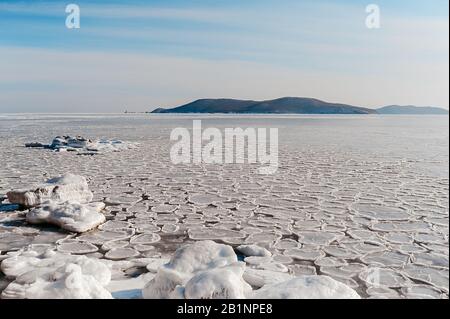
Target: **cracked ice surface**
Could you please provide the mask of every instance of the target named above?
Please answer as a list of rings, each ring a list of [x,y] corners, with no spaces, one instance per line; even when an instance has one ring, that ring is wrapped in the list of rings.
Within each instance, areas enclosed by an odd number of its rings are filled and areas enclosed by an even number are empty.
[[[364,298],[448,298],[448,118],[382,117],[377,118],[345,117],[204,117],[205,124],[218,127],[279,127],[279,169],[274,175],[259,175],[255,173],[259,165],[172,165],[169,158],[171,129],[177,127],[192,127],[191,119],[179,116],[128,116],[94,117],[0,117],[0,262],[6,255],[29,245],[56,245],[56,252],[98,259],[112,267],[111,274],[116,286],[130,285],[130,289],[143,286],[141,279],[148,273],[154,273],[182,244],[209,239],[235,247],[257,245],[265,256],[238,256],[246,265],[243,278],[255,288],[268,283],[276,285],[294,276],[326,275],[353,288]],[[71,234],[50,225],[31,225],[26,222],[26,213],[7,201],[6,192],[16,189],[30,189],[53,176],[60,176],[67,172],[86,177],[95,202],[104,202],[107,206],[102,212],[107,221],[97,229],[81,234]],[[115,138],[139,143],[140,147],[88,157],[78,156],[70,152],[48,152],[22,146],[32,140],[49,140],[60,134],[89,136],[97,140]],[[206,280],[200,277],[193,281],[188,294],[195,296]],[[228,279],[241,276],[237,266],[224,272]],[[78,269],[70,269],[60,276],[68,276],[72,273],[80,278]],[[218,275],[213,272],[210,277],[213,283]],[[232,291],[237,297],[241,291]]]

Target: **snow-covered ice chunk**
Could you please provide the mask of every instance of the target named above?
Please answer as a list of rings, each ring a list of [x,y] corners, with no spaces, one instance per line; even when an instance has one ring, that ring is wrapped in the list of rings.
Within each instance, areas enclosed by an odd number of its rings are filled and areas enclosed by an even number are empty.
[[[10,283],[2,293],[1,298],[4,299],[112,299],[111,294],[90,274],[86,274],[84,268],[76,263],[69,263],[52,272],[41,274],[36,271],[32,271],[24,274],[16,278],[14,282]]]
[[[240,262],[229,266],[207,270],[198,273],[187,282],[184,289],[184,297],[187,299],[243,299],[251,293],[252,289],[250,285],[243,280],[242,276],[245,269],[245,264]]]
[[[137,143],[121,141],[122,140],[109,140],[105,139],[95,140],[88,139],[81,136],[57,136],[52,140],[51,144],[43,144],[38,142],[26,143],[25,146],[32,148],[45,148],[50,149],[56,151],[63,151],[80,152],[86,154],[94,154],[100,152],[114,152],[136,148],[139,144]]]
[[[92,200],[93,196],[92,192],[90,191],[85,177],[68,173],[60,177],[54,178],[49,180],[45,183],[32,188],[33,189],[18,190],[14,190],[7,193],[7,196],[10,203],[23,205],[27,207],[31,207],[39,205],[49,200],[57,202],[73,201],[77,201],[81,203],[86,203]]]
[[[85,299],[90,298],[99,298],[106,299],[111,298],[111,294],[104,288],[109,282],[111,278],[111,273],[108,267],[96,259],[83,256],[77,256],[60,253],[53,250],[50,245],[32,245],[12,254],[2,262],[1,267],[2,272],[8,277],[15,279],[6,288],[2,293],[1,298],[24,298],[31,299],[36,298],[43,299],[47,298],[51,299],[64,298],[72,299],[79,298]]]
[[[174,255],[168,263],[160,267],[154,279],[149,282],[143,289],[143,297],[147,299],[163,299],[170,298],[177,286],[184,286],[196,273],[210,269],[231,265],[237,262],[237,257],[232,248],[226,245],[218,244],[212,241],[202,241],[183,246],[176,251]]]
[[[148,271],[152,273],[156,273],[161,266],[169,262],[169,260],[164,258],[151,258],[151,260],[147,265],[146,267]]]
[[[61,204],[53,201],[49,201],[40,207],[35,208],[29,211],[26,216],[27,221],[32,224],[51,223],[69,231],[81,233],[92,229],[106,221],[105,217],[101,212],[105,207],[105,203],[94,203],[84,204],[74,201],[69,201]]]
[[[344,284],[337,281],[327,276],[299,276],[284,282],[265,286],[253,293],[252,297],[256,299],[360,299],[360,296],[352,289]]]

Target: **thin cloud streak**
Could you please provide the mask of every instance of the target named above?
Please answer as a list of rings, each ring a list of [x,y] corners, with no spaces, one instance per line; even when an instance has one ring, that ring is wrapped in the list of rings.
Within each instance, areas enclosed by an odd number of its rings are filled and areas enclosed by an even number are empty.
[[[226,97],[252,99],[268,99],[283,96],[306,96],[363,106],[374,107],[385,105],[387,100],[395,104],[409,104],[413,101],[425,105],[439,105],[443,98],[448,98],[448,79],[438,86],[428,84],[433,73],[421,79],[421,90],[417,90],[417,79],[400,82],[389,76],[362,77],[320,72],[310,72],[243,61],[224,61],[220,64],[213,61],[133,54],[101,53],[71,53],[45,50],[10,48],[1,50],[0,61],[16,59],[15,66],[0,63],[0,83],[14,83],[20,86],[22,82],[27,82],[27,88],[19,94],[15,91],[0,89],[0,112],[21,112],[34,111],[61,112],[65,110],[88,112],[94,109],[99,112],[121,112],[126,108],[130,110],[145,111],[161,106],[165,107],[178,105],[197,98],[210,97]],[[48,83],[48,90],[38,87],[35,91],[30,83]],[[31,66],[35,69],[32,73],[28,72]]]

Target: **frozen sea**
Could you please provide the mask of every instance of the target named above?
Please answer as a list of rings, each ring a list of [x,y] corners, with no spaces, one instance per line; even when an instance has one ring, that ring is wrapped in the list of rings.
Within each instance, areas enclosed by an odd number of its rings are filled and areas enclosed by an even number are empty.
[[[33,226],[25,223],[24,212],[11,210],[4,199],[0,208],[0,261],[6,252],[17,250],[30,244],[45,243],[57,245],[60,251],[113,260],[134,260],[145,257],[168,258],[182,243],[208,239],[237,246],[243,243],[258,244],[273,252],[273,259],[259,262],[253,259],[248,266],[295,274],[326,274],[354,288],[363,298],[448,298],[449,275],[448,244],[449,218],[449,116],[389,116],[211,115],[91,114],[0,114],[0,198],[4,198],[7,191],[30,186],[67,172],[85,176],[96,199],[108,205],[105,212],[108,222],[96,230],[76,236],[50,226]],[[274,175],[262,175],[255,173],[259,165],[233,164],[173,165],[170,160],[170,132],[177,127],[192,128],[193,119],[201,119],[203,127],[229,128],[272,127],[279,129],[279,169]],[[25,143],[34,141],[49,142],[57,135],[80,135],[94,139],[100,138],[115,139],[140,143],[138,148],[125,151],[87,156],[24,147]],[[145,267],[134,267],[114,273],[116,279],[136,277],[146,271]],[[9,281],[0,274],[0,292]]]

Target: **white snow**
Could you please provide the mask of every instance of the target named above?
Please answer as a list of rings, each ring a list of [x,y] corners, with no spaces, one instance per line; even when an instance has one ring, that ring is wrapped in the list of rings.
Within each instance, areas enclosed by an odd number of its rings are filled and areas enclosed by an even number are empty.
[[[154,278],[154,274],[150,273],[145,273],[135,278],[131,278],[116,280],[111,280],[106,288],[112,295],[116,299],[138,299],[142,298],[142,289],[148,281]]]
[[[106,221],[105,217],[101,212],[105,207],[105,203],[94,203],[84,204],[74,201],[69,201],[61,204],[52,201],[48,201],[40,207],[35,208],[29,211],[26,216],[27,221],[33,224],[50,223],[72,232],[84,232],[94,228]]]
[[[199,272],[219,267],[223,267],[231,265],[237,262],[237,257],[232,248],[226,245],[218,244],[212,241],[202,241],[183,246],[176,251],[174,255],[168,263],[160,267],[154,279],[149,282],[143,290],[143,297],[149,299],[164,299],[169,298],[177,286],[183,286],[193,277]]]
[[[240,262],[232,265],[203,271],[198,273],[187,282],[184,289],[184,299],[245,299],[247,295],[251,293],[252,289],[250,285],[243,280],[242,276],[245,269],[245,263]]]
[[[86,203],[92,200],[93,196],[92,192],[90,191],[85,177],[69,173],[60,177],[54,178],[49,180],[45,183],[26,190],[16,190],[8,192],[7,196],[10,203],[23,205],[27,207],[31,207],[39,205],[49,200],[57,202],[63,202],[71,200],[80,202],[81,203]]]
[[[252,298],[257,299],[361,299],[355,291],[344,284],[337,281],[327,276],[300,276],[284,282],[276,284],[266,285],[252,294]]]
[[[1,265],[2,272],[8,277],[15,279],[6,288],[2,293],[1,298],[28,299],[89,299],[93,298],[104,299],[112,298],[110,293],[104,288],[109,282],[111,277],[111,273],[108,267],[96,259],[83,256],[77,256],[60,253],[55,251],[47,245],[32,245],[16,253],[10,254],[10,257],[4,260]]]
[[[327,276],[301,276],[297,277],[280,271],[255,269],[246,267],[246,263],[237,261],[237,257],[231,247],[210,241],[200,241],[179,248],[170,261],[159,268],[155,276],[142,290],[142,297],[152,299],[167,298],[186,299],[232,299],[255,298],[259,299],[302,298],[339,298],[348,299],[359,298],[358,294],[350,287]],[[253,257],[257,258],[268,258],[266,257]]]

